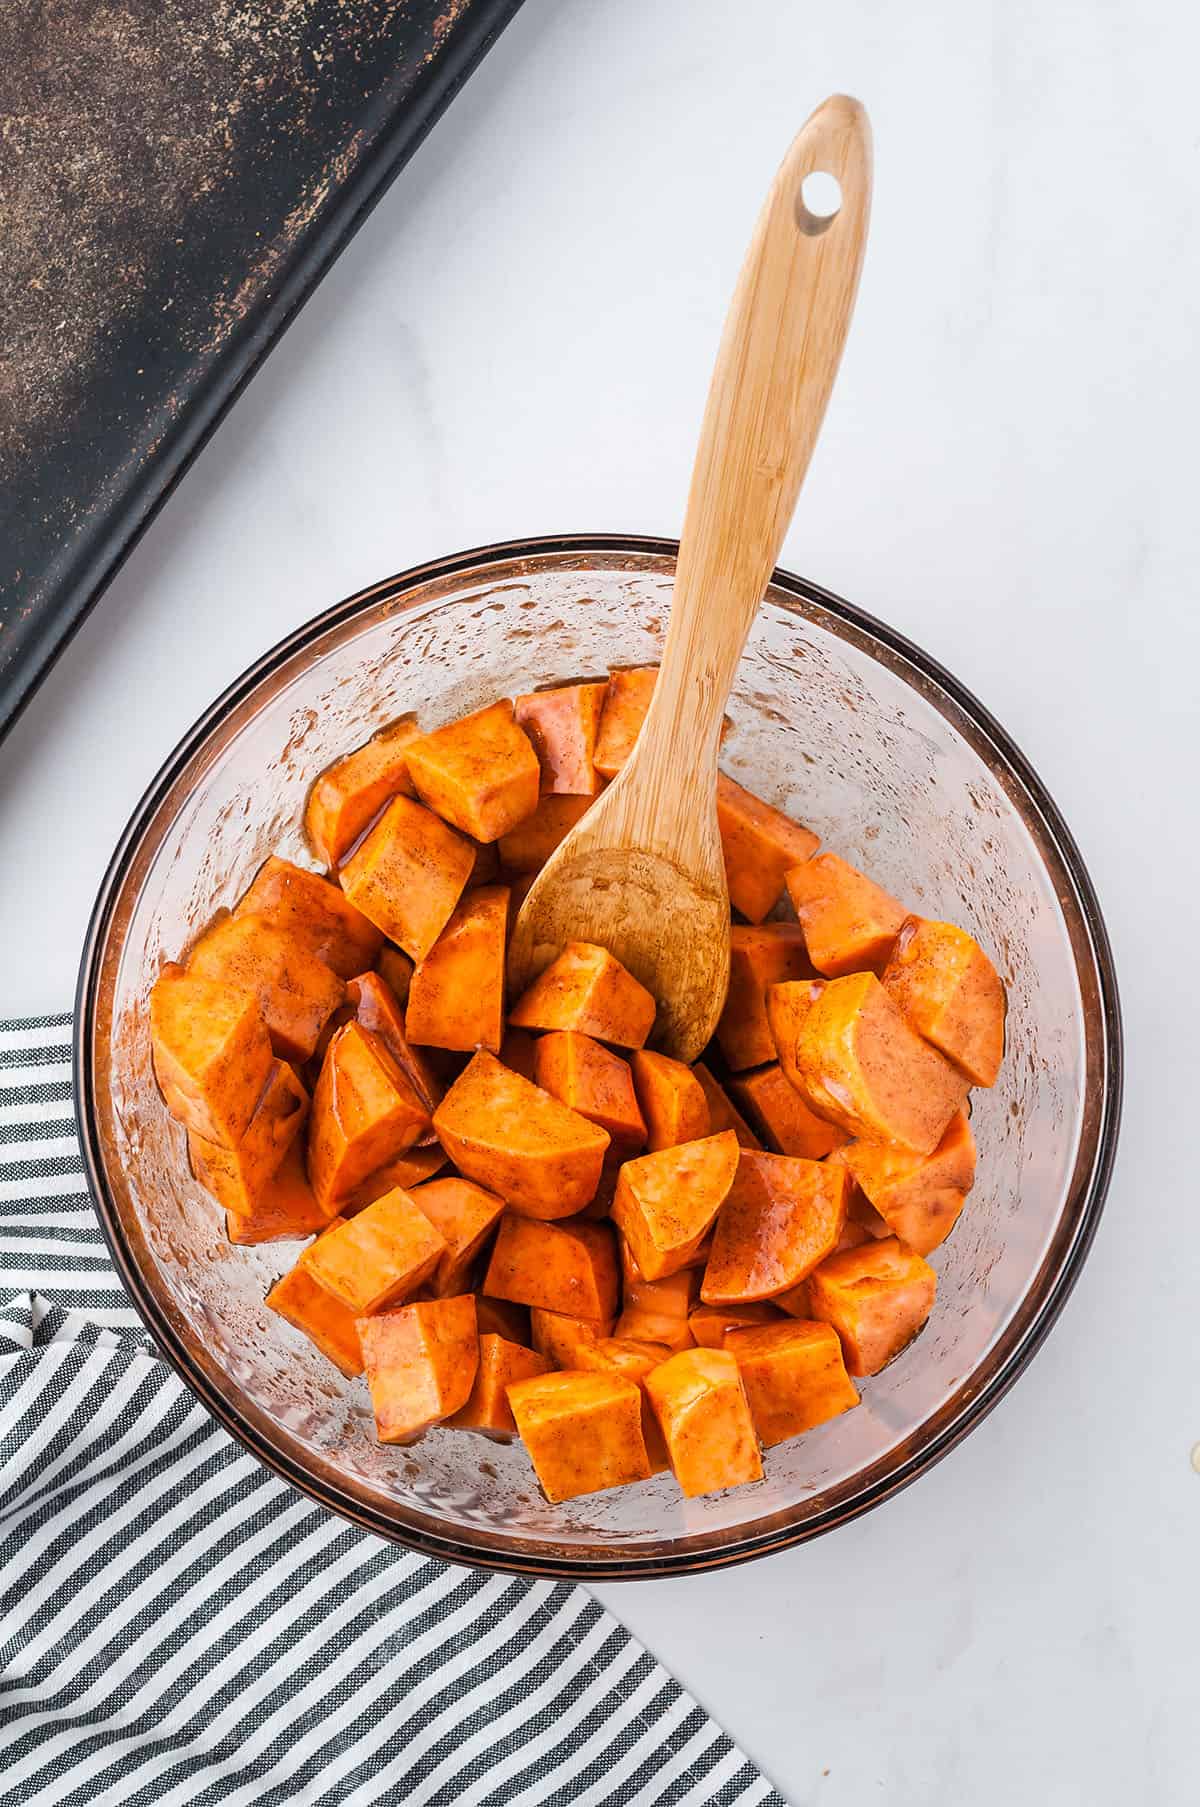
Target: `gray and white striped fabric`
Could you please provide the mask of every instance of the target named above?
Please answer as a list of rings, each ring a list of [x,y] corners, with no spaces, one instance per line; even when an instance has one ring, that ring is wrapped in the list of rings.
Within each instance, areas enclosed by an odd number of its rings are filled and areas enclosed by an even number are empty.
[[[88,1199],[71,1117],[69,1016],[0,1025],[0,1807],[298,1807],[393,1807],[643,1807],[787,1807],[780,1796],[676,1682],[585,1590],[454,1568],[398,1550],[324,1514],[257,1465],[206,1414],[156,1354],[107,1259]]]

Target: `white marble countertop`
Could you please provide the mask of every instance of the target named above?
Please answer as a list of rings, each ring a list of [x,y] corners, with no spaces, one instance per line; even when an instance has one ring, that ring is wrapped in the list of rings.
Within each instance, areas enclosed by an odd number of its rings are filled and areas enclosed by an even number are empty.
[[[111,848],[146,782],[196,715],[261,650],[334,599],[421,559],[498,538],[578,528],[676,532],[717,330],[755,210],[788,137],[825,92],[842,87],[865,99],[876,127],[877,185],[872,242],[847,359],[783,561],[889,620],[948,664],[997,714],[1034,761],[1076,831],[1108,916],[1124,991],[1130,1076],[1123,1144],[1105,1221],[1083,1278],[1045,1349],[996,1412],[941,1466],[877,1513],[813,1545],[734,1572],[603,1590],[605,1599],[693,1689],[798,1805],[909,1807],[1157,1807],[1195,1799],[1196,1597],[1200,1571],[1196,1293],[1200,841],[1193,784],[1200,706],[1195,450],[1198,148],[1193,90],[1200,31],[1184,7],[936,0],[903,9],[854,0],[824,10],[771,0],[531,0],[326,282],[176,494],[0,753],[0,1015],[65,1007],[92,898]]]

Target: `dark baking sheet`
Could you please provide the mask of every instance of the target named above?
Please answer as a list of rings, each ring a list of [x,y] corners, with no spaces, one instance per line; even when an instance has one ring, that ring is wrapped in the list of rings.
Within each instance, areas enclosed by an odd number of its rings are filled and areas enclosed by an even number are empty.
[[[522,0],[4,0],[0,7],[0,731],[2,735],[256,366]]]

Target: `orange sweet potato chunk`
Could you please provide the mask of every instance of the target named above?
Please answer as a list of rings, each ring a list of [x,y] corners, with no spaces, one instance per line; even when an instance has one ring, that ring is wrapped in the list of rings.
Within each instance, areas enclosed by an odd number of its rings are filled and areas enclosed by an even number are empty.
[[[542,793],[594,796],[602,786],[594,762],[599,721],[608,690],[607,681],[554,688],[517,697],[514,707],[514,719],[531,741],[540,766]]]
[[[445,1242],[445,1252],[430,1278],[430,1286],[435,1297],[448,1297],[469,1290],[468,1281],[471,1267],[499,1221],[504,1209],[503,1199],[456,1175],[414,1187],[409,1196]]]
[[[586,812],[592,801],[592,796],[552,795],[542,796],[535,812],[498,841],[500,865],[506,873],[516,876],[531,876],[537,873]]]
[[[446,1242],[410,1195],[398,1189],[383,1196],[319,1240],[308,1253],[308,1266],[314,1277],[358,1318],[403,1301],[429,1279],[447,1252]]]
[[[645,1385],[661,1427],[674,1476],[686,1497],[695,1497],[762,1478],[762,1463],[757,1439],[735,1357],[727,1351],[696,1348],[676,1354],[646,1375]]]
[[[542,774],[532,743],[514,720],[512,702],[503,700],[411,742],[407,750],[408,771],[418,793],[427,806],[454,827],[484,844],[496,841],[537,809]]]
[[[542,1030],[572,1030],[624,1048],[641,1049],[653,1025],[657,1007],[652,996],[607,949],[583,942],[572,942],[538,977],[511,1010],[509,1020],[514,1026]]]
[[[684,1269],[661,1280],[649,1281],[643,1277],[627,1245],[622,1242],[623,1290],[623,1309],[616,1326],[617,1338],[664,1345],[670,1353],[693,1346],[696,1340],[690,1325],[691,1314],[699,1302],[700,1274],[695,1268]]]
[[[770,1298],[801,1283],[835,1248],[846,1217],[849,1186],[846,1171],[840,1166],[768,1153],[742,1152],[735,1180],[719,1216],[702,1287],[703,1301],[715,1305],[741,1304]]]
[[[695,1346],[696,1341],[686,1317],[681,1319],[672,1314],[659,1312],[650,1305],[626,1304],[616,1321],[613,1334],[617,1339],[661,1346],[672,1354]]]
[[[607,1323],[615,1315],[618,1293],[618,1274],[613,1234],[607,1225],[576,1221],[569,1224],[550,1223],[506,1213],[501,1221],[482,1290],[490,1297],[574,1317]]]
[[[783,1154],[818,1160],[845,1144],[848,1138],[847,1132],[817,1114],[793,1084],[789,1083],[779,1063],[773,1062],[767,1066],[738,1076],[730,1081],[731,1090],[760,1130],[769,1147]]]
[[[768,1021],[765,1000],[767,987],[785,980],[814,977],[805,949],[803,932],[796,923],[772,922],[759,925],[734,924],[731,931],[730,977],[726,1001],[715,1033],[725,1061],[734,1072],[758,1066],[775,1059],[775,1050]]]
[[[859,1403],[859,1392],[847,1373],[838,1336],[829,1324],[795,1321],[733,1330],[727,1337],[724,1347],[736,1360],[759,1439],[768,1448],[824,1423]]]
[[[466,1404],[446,1422],[454,1428],[476,1431],[496,1441],[511,1442],[516,1434],[516,1424],[507,1397],[507,1387],[549,1372],[544,1357],[528,1347],[481,1329],[479,1335],[479,1362],[473,1387]]]
[[[598,730],[594,759],[595,769],[602,777],[612,779],[626,762],[636,740],[650,703],[657,677],[657,668],[636,668],[610,672]]]
[[[431,1058],[422,1050],[413,1046],[407,1033],[404,1018],[397,995],[380,973],[365,973],[348,982],[346,994],[355,1021],[364,1029],[378,1036],[430,1114],[443,1095],[445,1088]]]
[[[548,1369],[567,1369],[585,1366],[579,1357],[584,1348],[611,1334],[613,1321],[572,1317],[562,1313],[535,1308],[531,1312],[531,1331],[534,1347],[545,1359]]]
[[[816,1111],[859,1139],[899,1143],[920,1153],[931,1153],[965,1100],[970,1082],[914,1031],[873,973],[860,973],[825,982],[792,982],[772,989],[768,1000],[774,1028],[782,1021],[776,993],[791,993],[787,1034],[780,1033],[781,1064],[798,1083],[803,1096]]]
[[[421,804],[401,795],[394,798],[341,870],[341,887],[359,910],[416,962],[424,958],[442,932],[471,876],[475,860],[471,843]]]
[[[1004,1051],[1006,1004],[1005,989],[991,961],[970,935],[951,924],[909,917],[901,928],[881,982],[916,1030],[978,1085],[990,1088],[996,1081]]]
[[[400,949],[386,942],[377,959],[376,965],[378,974],[393,996],[397,1005],[402,1007],[406,1003],[414,964],[413,960]]]
[[[530,1347],[532,1342],[531,1315],[529,1307],[504,1300],[491,1298],[481,1293],[476,1296],[477,1318],[480,1335],[493,1334],[505,1340]]]
[[[405,1026],[410,1042],[455,1051],[471,1051],[481,1046],[499,1054],[504,1032],[505,954],[510,892],[505,886],[485,886],[465,892],[431,951],[417,965],[412,976]]]
[[[508,1397],[518,1431],[527,1448],[542,1490],[551,1503],[649,1478],[651,1471],[642,1429],[642,1393],[637,1383],[615,1372],[594,1373],[559,1371],[509,1386]]]
[[[936,1292],[936,1272],[924,1259],[892,1236],[832,1255],[810,1276],[808,1283],[811,1317],[832,1324],[842,1344],[847,1368],[852,1376],[875,1374],[915,1337],[930,1316]]]
[[[819,837],[770,806],[721,772],[717,782],[717,813],[731,904],[752,923],[761,923],[780,899],[788,870],[809,859],[819,845]]]
[[[925,1156],[886,1144],[852,1142],[839,1152],[839,1158],[887,1228],[922,1256],[942,1243],[956,1222],[975,1177],[976,1145],[966,1112],[960,1111],[953,1118],[934,1152]]]
[[[727,1332],[783,1322],[783,1316],[774,1303],[759,1302],[724,1306],[701,1304],[689,1314],[689,1327],[696,1344],[703,1347],[721,1349]]]
[[[611,1214],[626,1241],[643,1278],[650,1281],[662,1280],[686,1267],[698,1249],[732,1186],[738,1167],[739,1147],[732,1130],[627,1161],[620,1171]]]
[[[395,794],[414,794],[407,770],[406,748],[421,733],[413,716],[406,716],[378,731],[369,741],[327,768],[316,779],[309,794],[305,815],[305,830],[309,844],[318,860],[334,869],[354,843]]]
[[[760,1141],[719,1083],[704,1063],[696,1062],[691,1069],[705,1096],[709,1111],[710,1134],[728,1129],[734,1132],[740,1146],[753,1149],[761,1148]]]
[[[535,1046],[533,1077],[539,1087],[582,1116],[606,1130],[611,1140],[611,1154],[624,1158],[645,1147],[647,1132],[638,1104],[630,1064],[589,1036],[572,1031],[553,1031],[540,1037]]]
[[[259,916],[294,938],[345,981],[372,966],[381,949],[383,937],[378,928],[353,905],[338,886],[319,875],[274,856],[267,860],[234,911],[234,917]]]
[[[337,1208],[343,1216],[350,1217],[395,1188],[409,1191],[431,1179],[446,1163],[446,1156],[439,1144],[414,1146],[406,1153],[384,1163],[375,1169],[348,1194],[337,1201]]]
[[[362,1317],[356,1320],[379,1440],[385,1443],[399,1442],[418,1435],[461,1410],[471,1396],[478,1364],[478,1342],[474,1297],[466,1295],[448,1299],[416,1302],[376,1316]]]
[[[795,866],[787,875],[787,888],[805,937],[809,957],[818,972],[831,978],[865,970],[879,971],[886,964],[907,912],[892,896],[836,854],[824,853]]]
[[[325,1229],[330,1219],[317,1202],[308,1183],[301,1141],[293,1142],[276,1172],[248,1201],[244,1209],[227,1208],[226,1227],[229,1242],[239,1245],[250,1245],[272,1241],[305,1238]]]
[[[354,1315],[315,1279],[308,1264],[309,1249],[291,1270],[282,1276],[267,1294],[265,1304],[303,1334],[349,1378],[363,1373],[363,1357]],[[341,1220],[336,1218],[328,1227],[331,1232],[340,1226]]]
[[[351,1022],[337,1032],[327,1050],[314,1093],[308,1144],[308,1175],[318,1201],[331,1212],[386,1163],[406,1153],[429,1126],[429,1118],[419,1098],[378,1037]]]
[[[284,1060],[302,1062],[311,1058],[326,1022],[343,1001],[344,983],[297,938],[259,916],[247,915],[220,920],[199,939],[188,958],[187,972],[233,988],[256,1000],[277,1055]]]
[[[665,1471],[670,1465],[659,1425],[644,1384],[646,1376],[673,1352],[664,1344],[607,1336],[579,1349],[576,1366],[584,1372],[614,1373],[636,1383],[642,1392],[642,1431],[651,1472],[655,1474]]]
[[[491,1054],[485,1051],[477,1053],[434,1113],[434,1127],[451,1160],[463,1174],[502,1197],[515,1210],[532,1217],[552,1219],[571,1215],[587,1204],[596,1191],[609,1141],[607,1133],[509,1069]]]
[[[230,1148],[244,1135],[272,1069],[273,1056],[269,1034],[255,997],[239,989],[191,974],[174,964],[165,967],[154,984],[150,1001],[151,1050],[155,1075],[168,1111],[192,1133]]]
[[[711,1127],[708,1105],[703,1088],[686,1065],[668,1056],[642,1049],[635,1052],[632,1059],[633,1083],[647,1130],[647,1142],[651,1151],[659,1151],[707,1137]]]
[[[233,1149],[189,1133],[188,1145],[192,1171],[198,1182],[230,1212],[249,1214],[295,1142],[307,1117],[310,1098],[292,1067],[276,1060],[249,1124]]]

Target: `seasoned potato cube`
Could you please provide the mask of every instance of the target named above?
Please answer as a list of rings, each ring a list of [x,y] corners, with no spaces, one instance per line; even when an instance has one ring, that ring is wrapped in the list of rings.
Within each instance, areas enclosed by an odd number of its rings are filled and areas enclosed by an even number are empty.
[[[449,1156],[462,1173],[504,1198],[515,1211],[549,1219],[572,1215],[590,1200],[597,1188],[609,1139],[607,1133],[501,1064],[492,1054],[480,1051],[451,1088],[434,1115],[434,1127]]]
[[[826,852],[797,865],[787,873],[787,888],[804,934],[809,957],[818,972],[832,978],[868,969],[878,971],[886,964],[907,911],[883,889],[837,855]]]
[[[420,803],[397,795],[345,864],[340,873],[342,888],[359,910],[416,962],[424,958],[442,932],[471,876],[474,865],[473,845]]]
[[[740,1146],[755,1149],[762,1147],[760,1141],[717,1080],[703,1062],[696,1062],[691,1070],[704,1093],[709,1111],[710,1134],[732,1129]]]
[[[514,721],[512,702],[503,700],[411,742],[407,750],[408,771],[422,801],[443,819],[481,843],[494,842],[537,809],[541,777],[537,756],[528,737]]]
[[[612,1333],[612,1321],[572,1317],[559,1312],[535,1308],[531,1312],[531,1330],[534,1348],[545,1358],[548,1369],[574,1368],[586,1365],[577,1359],[583,1348]]]
[[[635,1052],[631,1062],[634,1087],[647,1130],[647,1142],[651,1151],[659,1151],[707,1137],[710,1132],[710,1115],[704,1090],[690,1069],[684,1064],[668,1056],[642,1049]]]
[[[384,1163],[374,1170],[337,1204],[337,1208],[344,1217],[352,1216],[388,1192],[398,1189],[409,1191],[430,1179],[446,1164],[446,1155],[439,1145],[414,1146],[406,1153]]]
[[[336,1033],[327,1050],[314,1094],[308,1146],[309,1178],[319,1202],[330,1210],[347,1198],[385,1163],[407,1153],[429,1125],[429,1118],[419,1098],[378,1037],[351,1022]]]
[[[739,1147],[732,1130],[639,1157],[620,1169],[611,1215],[627,1242],[644,1280],[662,1280],[689,1265],[732,1186],[738,1165]]]
[[[521,1344],[481,1330],[479,1334],[479,1362],[473,1387],[466,1404],[447,1421],[451,1427],[476,1431],[496,1441],[511,1442],[516,1434],[516,1425],[507,1397],[507,1387],[548,1372],[547,1361],[535,1351]]]
[[[725,1351],[695,1348],[678,1353],[646,1375],[645,1385],[661,1427],[674,1476],[686,1496],[694,1497],[762,1478],[762,1463],[751,1415],[734,1356]]]
[[[349,1378],[363,1373],[362,1352],[354,1315],[319,1283],[308,1264],[311,1248],[268,1292],[265,1304],[303,1334]],[[327,1226],[329,1233],[340,1227],[342,1219],[335,1219]]]
[[[923,1256],[942,1243],[956,1222],[974,1181],[976,1162],[975,1140],[965,1111],[956,1113],[936,1149],[927,1156],[885,1144],[851,1142],[837,1155],[883,1221],[885,1227]]]
[[[646,1127],[639,1108],[629,1063],[590,1037],[573,1031],[553,1031],[540,1037],[534,1049],[533,1079],[540,1088],[610,1134],[612,1155],[624,1157],[637,1152],[646,1142]]]
[[[484,886],[464,893],[433,948],[415,968],[411,981],[406,1020],[407,1035],[412,1042],[449,1050],[470,1051],[482,1046],[498,1054],[504,1034],[505,952],[510,892],[506,886]]]
[[[769,1147],[783,1154],[817,1160],[843,1146],[849,1139],[847,1132],[817,1114],[783,1072],[780,1063],[774,1062],[762,1068],[739,1075],[730,1081],[730,1088],[760,1130]]]
[[[259,916],[244,915],[218,921],[196,944],[188,958],[188,973],[239,990],[256,1001],[278,1057],[301,1064],[312,1056],[325,1025],[342,1002],[345,988],[342,980],[295,937]]]
[[[155,1075],[169,1112],[192,1133],[232,1148],[245,1133],[270,1074],[274,1058],[268,1031],[255,997],[238,988],[189,974],[177,965],[166,965],[154,984],[150,1001],[151,1048]]]
[[[514,1026],[542,1030],[573,1030],[621,1047],[640,1049],[652,1028],[657,1009],[652,995],[606,949],[582,942],[573,942],[547,967],[512,1008],[509,1019]]]
[[[832,1327],[823,1323],[793,1321],[732,1330],[725,1340],[724,1349],[735,1357],[750,1407],[752,1419],[761,1444],[769,1448],[837,1416],[859,1403],[859,1393],[846,1371],[839,1339]]]
[[[279,1167],[269,1180],[249,1198],[244,1209],[227,1208],[226,1230],[229,1241],[237,1245],[250,1245],[273,1241],[305,1238],[325,1229],[329,1221],[327,1214],[317,1202],[308,1183],[301,1141],[293,1142]]]
[[[577,1366],[581,1371],[617,1374],[638,1384],[642,1394],[642,1431],[651,1472],[655,1474],[665,1471],[670,1465],[659,1425],[644,1384],[647,1375],[673,1352],[665,1344],[609,1336],[579,1349]]]
[[[767,1017],[765,997],[767,986],[787,980],[814,977],[805,949],[803,933],[796,923],[772,922],[759,925],[734,924],[731,930],[730,978],[726,1002],[715,1033],[726,1063],[734,1072],[758,1066],[775,1059],[775,1049]]]
[[[318,776],[310,792],[305,814],[305,827],[309,844],[318,859],[333,869],[395,794],[414,795],[407,769],[406,747],[421,734],[414,717],[406,716],[378,731],[369,741],[330,766]]]
[[[497,842],[500,864],[506,874],[530,878],[539,871],[585,813],[593,800],[592,796],[550,795],[542,796],[534,812]]]
[[[414,964],[413,960],[400,949],[386,942],[376,961],[377,973],[392,995],[397,1006],[402,1007],[406,1004]]]
[[[608,1323],[615,1314],[618,1292],[618,1273],[612,1232],[607,1225],[576,1221],[569,1224],[552,1223],[506,1214],[501,1220],[482,1291],[490,1297],[574,1317]]]
[[[308,1254],[308,1265],[313,1275],[358,1318],[403,1301],[427,1281],[447,1252],[446,1242],[410,1195],[398,1189],[384,1195],[329,1234],[321,1237]]]
[[[936,1291],[936,1272],[924,1259],[892,1236],[832,1255],[807,1280],[811,1317],[831,1324],[840,1338],[849,1374],[861,1376],[877,1373],[917,1335],[931,1313]]]
[[[1006,1001],[1004,987],[990,960],[972,937],[952,924],[909,917],[901,928],[881,982],[915,1029],[978,1085],[990,1088],[995,1082],[1004,1052]]]
[[[702,1347],[718,1349],[723,1348],[726,1332],[776,1323],[785,1321],[775,1303],[761,1302],[722,1306],[701,1304],[689,1314],[688,1324],[695,1342]]]
[[[600,717],[608,689],[607,682],[593,682],[541,691],[518,697],[514,706],[514,719],[531,741],[540,766],[542,792],[594,796],[602,785],[593,763]]]
[[[277,857],[268,858],[234,912],[235,919],[245,916],[259,916],[300,943],[344,981],[372,966],[381,949],[383,935],[349,900],[340,888],[321,876]]]
[[[616,1339],[664,1347],[670,1354],[693,1347],[696,1340],[690,1328],[687,1317],[679,1318],[674,1313],[660,1312],[651,1305],[630,1303],[625,1305],[615,1324],[614,1335]]]
[[[358,1318],[357,1324],[379,1440],[385,1443],[406,1441],[460,1411],[471,1397],[479,1356],[474,1298],[469,1295],[454,1298],[416,1302],[379,1315]]]
[[[651,1477],[642,1429],[642,1395],[638,1384],[616,1373],[559,1371],[509,1386],[508,1399],[520,1435],[527,1448],[542,1490],[552,1503]]]
[[[719,1217],[701,1291],[705,1303],[717,1305],[741,1304],[770,1298],[801,1283],[824,1258],[833,1253],[846,1218],[849,1187],[844,1167],[772,1154],[742,1151],[737,1174]]]
[[[657,668],[636,668],[610,672],[599,724],[594,759],[595,770],[602,776],[611,780],[626,762],[636,740],[650,703],[657,677]]]
[[[232,1149],[190,1133],[187,1140],[193,1175],[228,1211],[248,1215],[295,1142],[308,1114],[310,1098],[292,1067],[276,1060],[246,1131]]]
[[[380,973],[365,973],[347,983],[347,1001],[360,1027],[378,1036],[430,1114],[444,1094],[445,1088],[430,1056],[411,1044],[397,995]]]
[[[764,802],[722,773],[717,780],[717,813],[731,904],[752,923],[761,923],[781,897],[789,869],[809,859],[819,845],[819,837]]]
[[[469,1290],[468,1281],[471,1268],[488,1237],[497,1226],[504,1209],[504,1200],[469,1181],[455,1175],[415,1187],[410,1194],[412,1201],[428,1219],[445,1243],[445,1252],[429,1282],[435,1297],[448,1297]]]

